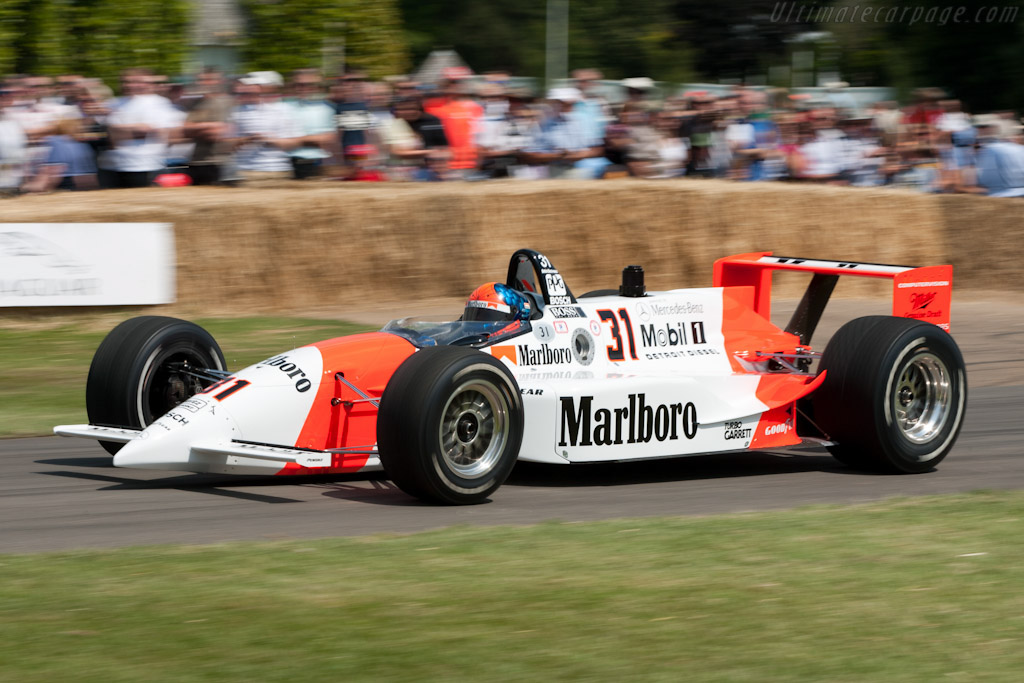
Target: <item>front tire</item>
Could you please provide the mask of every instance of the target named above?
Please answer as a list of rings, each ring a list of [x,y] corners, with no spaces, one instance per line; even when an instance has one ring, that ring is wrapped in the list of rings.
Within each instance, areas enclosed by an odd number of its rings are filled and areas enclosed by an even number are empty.
[[[919,473],[931,470],[949,454],[960,431],[966,407],[967,389],[965,366],[960,350],[949,334],[931,323],[886,316],[870,316],[850,321],[840,328],[826,347],[818,370],[827,372],[825,382],[812,396],[815,421],[835,444],[828,449],[837,460],[856,468],[905,473]]]
[[[175,318],[156,316],[141,316],[123,322],[112,330],[98,347],[89,370],[86,393],[87,412],[90,424],[141,429],[212,383],[181,372],[181,363],[187,363],[193,370],[208,369],[223,371],[227,368],[223,355],[212,335],[196,324]],[[114,455],[124,444],[100,441],[101,446]]]
[[[501,362],[475,349],[445,346],[422,349],[405,360],[389,381],[380,401],[377,426],[378,449],[382,464],[394,483],[406,493],[427,501],[451,504],[471,504],[483,501],[507,479],[517,459],[523,432],[523,406],[518,386],[514,378]]]

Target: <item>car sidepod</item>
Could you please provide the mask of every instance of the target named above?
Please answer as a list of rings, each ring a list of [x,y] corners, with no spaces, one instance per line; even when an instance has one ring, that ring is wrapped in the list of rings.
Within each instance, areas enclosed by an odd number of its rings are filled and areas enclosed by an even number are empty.
[[[781,447],[801,443],[795,428],[795,401],[813,391],[821,380],[806,372],[766,372],[758,361],[758,352],[795,350],[798,339],[781,331],[750,309],[752,290],[746,286],[653,292],[644,297],[605,296],[581,299],[576,306],[548,306],[542,319],[534,321],[532,333],[488,349],[514,372],[525,405],[526,425],[519,459],[554,463],[597,462],[700,454],[752,448]]]

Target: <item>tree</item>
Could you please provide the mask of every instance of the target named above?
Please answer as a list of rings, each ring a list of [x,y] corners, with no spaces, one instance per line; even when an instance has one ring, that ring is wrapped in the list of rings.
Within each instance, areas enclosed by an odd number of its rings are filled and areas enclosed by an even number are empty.
[[[70,59],[70,34],[62,23],[61,17],[66,15],[70,10],[71,4],[68,0],[23,0],[17,3],[10,3],[16,16],[16,28],[12,46],[16,57],[12,66],[16,71],[24,73],[53,74],[65,71]]]
[[[14,70],[14,66],[17,58],[17,51],[15,43],[18,33],[20,0],[0,0],[0,73],[8,73]]]
[[[1024,104],[1024,13],[1022,0],[1008,0],[997,7],[966,6],[959,23],[953,21],[951,14],[943,25],[943,11],[956,8],[938,0],[915,0],[916,5],[924,8],[924,17],[934,14],[934,21],[917,23],[901,22],[886,25],[886,33],[891,45],[898,46],[910,65],[910,75],[915,85],[936,85],[944,88],[976,110],[1021,109]],[[987,13],[979,17],[978,11],[999,10],[989,21]]]
[[[788,41],[798,34],[812,29],[813,25],[799,9],[822,5],[822,2],[762,0],[731,0],[723,2],[707,2],[703,0],[674,0],[671,10],[676,22],[678,40],[694,48],[694,66],[703,81],[714,82],[730,79],[744,81],[765,76],[770,66],[787,63]]]
[[[856,85],[883,85],[895,87],[905,96],[916,86],[938,86],[964,101],[974,110],[1020,109],[1024,103],[1024,0],[1009,0],[997,6],[951,5],[941,0],[868,0],[844,0],[835,7],[870,7],[878,21],[830,21],[821,24],[821,28],[834,32],[841,46],[841,65],[844,73]]]
[[[243,0],[249,23],[249,29],[244,51],[245,60],[250,69],[271,69],[281,71],[323,66],[327,50],[327,61],[331,61],[331,51],[338,56],[343,48],[346,66],[361,69],[376,77],[404,72],[408,67],[408,55],[401,24],[401,18],[395,0]]]
[[[512,3],[496,0],[402,0],[401,5],[410,46],[415,60],[420,62],[435,48],[455,49],[476,72],[504,70],[520,76],[543,77],[545,64],[546,0],[524,0]],[[599,67],[611,78],[645,75],[660,80],[686,80],[692,73],[689,46],[678,39],[676,22],[670,11],[671,0],[570,0],[568,12],[569,30],[568,68]]]
[[[400,0],[405,29],[414,62],[418,64],[434,49],[451,48],[458,52],[475,71],[505,70],[517,75],[542,76],[544,71],[545,56],[544,52],[545,0],[522,0],[518,2],[502,2],[494,0]],[[570,9],[570,23],[572,18],[573,5]]]
[[[159,73],[175,75],[181,73],[190,48],[188,37],[191,15],[191,4],[186,0],[134,0],[129,3],[118,0],[74,0],[69,30],[72,35],[73,57],[70,63],[70,70],[87,75],[98,76],[109,82],[115,81],[119,72],[126,67],[147,67]]]
[[[680,37],[683,32],[682,23],[671,13],[671,0],[592,0],[573,4],[570,16],[570,66],[600,66],[608,77],[648,76],[656,80],[681,82],[691,80],[695,77],[693,60],[695,52],[690,43]]]
[[[121,69],[131,66],[144,66],[163,73],[180,74],[189,46],[187,37],[191,4],[186,0],[134,0],[129,3],[118,0],[0,0],[0,68],[4,72],[55,74],[73,72],[114,81]]]

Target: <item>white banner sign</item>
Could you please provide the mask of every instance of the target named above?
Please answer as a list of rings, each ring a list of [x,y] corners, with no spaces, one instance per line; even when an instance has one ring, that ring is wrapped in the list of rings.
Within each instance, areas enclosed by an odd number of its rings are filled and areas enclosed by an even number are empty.
[[[0,307],[146,305],[172,303],[175,297],[175,253],[173,225],[161,223],[0,223]]]

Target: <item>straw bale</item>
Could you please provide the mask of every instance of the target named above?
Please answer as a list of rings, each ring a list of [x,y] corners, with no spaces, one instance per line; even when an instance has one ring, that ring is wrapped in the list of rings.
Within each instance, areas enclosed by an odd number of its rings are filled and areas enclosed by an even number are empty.
[[[576,293],[617,286],[624,265],[644,265],[649,290],[710,285],[713,260],[729,254],[763,250],[785,255],[906,264],[955,263],[958,280],[982,287],[995,262],[998,271],[1019,290],[1020,232],[1018,202],[971,197],[939,197],[896,191],[766,183],[738,183],[708,180],[648,181],[626,179],[595,182],[567,181],[418,184],[356,184],[275,181],[244,188],[177,188],[68,193],[0,201],[0,222],[172,222],[176,227],[179,311],[226,314],[327,310],[342,317],[347,307],[465,296],[482,281],[503,280],[511,252],[528,246],[548,254]],[[844,282],[837,294],[885,293],[885,286]],[[780,295],[798,295],[806,279],[778,278]],[[984,247],[975,255],[962,247],[965,229]]]
[[[957,287],[1004,292],[1008,302],[1011,296],[1017,298],[1024,287],[1024,199],[995,199],[973,196],[944,196],[938,198],[944,222],[945,240],[949,246],[947,257],[954,268],[955,283]]]

